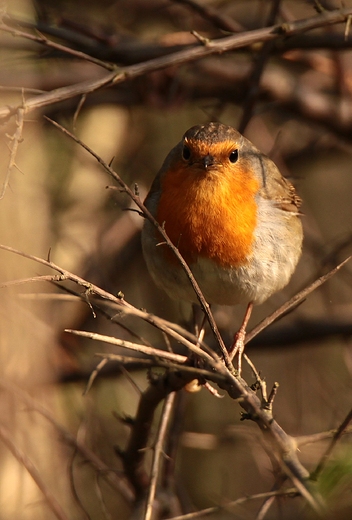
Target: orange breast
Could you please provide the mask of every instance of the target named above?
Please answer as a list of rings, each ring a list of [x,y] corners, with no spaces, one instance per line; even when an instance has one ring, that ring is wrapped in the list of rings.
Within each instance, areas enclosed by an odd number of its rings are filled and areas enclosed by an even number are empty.
[[[238,266],[244,263],[251,252],[257,219],[256,203],[254,197],[258,189],[258,181],[248,172],[238,170],[227,172],[224,168],[216,171],[196,171],[181,166],[165,174],[162,184],[162,192],[157,213],[158,222],[165,225],[165,230],[172,241],[179,249],[182,255],[188,263],[193,263],[199,256],[211,259],[223,267]]]

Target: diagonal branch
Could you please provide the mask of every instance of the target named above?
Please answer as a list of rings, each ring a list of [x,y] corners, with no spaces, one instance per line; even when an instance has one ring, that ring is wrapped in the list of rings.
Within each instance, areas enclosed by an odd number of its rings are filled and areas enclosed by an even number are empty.
[[[323,470],[336,444],[346,430],[349,424],[352,420],[352,408],[334,434],[329,445],[316,468],[311,475],[312,480],[316,480]]]
[[[352,257],[351,255],[324,275],[320,277],[311,284],[295,295],[278,309],[264,319],[253,329],[246,334],[245,345],[271,324],[303,302],[307,296],[327,281],[349,261]]]
[[[238,32],[243,31],[243,26],[239,23],[228,16],[225,16],[218,10],[209,5],[203,5],[199,3],[194,0],[171,0],[175,3],[186,5],[199,14],[205,19],[211,22],[217,27],[222,30],[230,32]]]
[[[11,28],[5,23],[0,24],[0,31],[8,33],[15,37],[19,37],[27,39],[34,42],[59,51],[71,55],[76,58],[91,62],[104,68],[108,70],[114,70],[115,66],[109,63],[102,61],[91,56],[85,53],[55,42],[50,40],[42,34],[37,31],[37,36],[26,32]],[[6,18],[3,18],[3,21],[6,22]]]

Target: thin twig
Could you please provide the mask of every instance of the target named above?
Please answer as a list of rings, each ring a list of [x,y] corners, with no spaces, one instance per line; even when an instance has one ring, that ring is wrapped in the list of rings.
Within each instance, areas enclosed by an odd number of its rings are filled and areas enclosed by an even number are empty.
[[[267,513],[276,499],[278,497],[274,496],[271,496],[266,499],[260,508],[255,518],[255,520],[263,520],[265,517]]]
[[[99,373],[108,362],[108,360],[107,358],[103,358],[98,364],[92,372],[89,378],[88,382],[84,391],[83,395],[86,395],[90,390],[92,386],[94,381]]]
[[[262,399],[265,404],[267,401],[267,393],[266,384],[265,380],[262,379],[259,372],[256,368],[252,361],[250,359],[247,354],[243,353],[243,357],[252,370],[254,375],[256,379],[256,384],[259,384],[262,395]]]
[[[290,461],[285,461],[284,457],[278,461],[286,476],[288,476],[293,484],[311,507],[313,511],[321,517],[324,513],[326,506],[323,498],[320,494],[312,492],[313,488],[310,483],[304,482],[304,479],[296,475],[296,468],[291,466]]]
[[[105,502],[104,497],[99,480],[100,476],[98,472],[95,475],[95,482],[96,494],[98,498],[100,505],[101,509],[106,520],[113,520],[113,516],[112,515],[109,511],[107,507]]]
[[[172,0],[172,2],[180,4],[186,5],[202,16],[205,19],[209,21],[216,27],[222,30],[236,33],[244,30],[243,26],[239,23],[231,18],[227,16],[225,16],[218,10],[209,5],[204,5],[199,3],[194,0]]]
[[[55,42],[50,40],[38,31],[37,32],[37,36],[20,30],[14,29],[3,23],[0,26],[0,31],[6,32],[10,34],[15,37],[19,37],[24,38],[45,46],[73,56],[73,57],[93,63],[108,70],[115,70],[116,66],[106,62],[102,61],[91,56],[85,53]],[[3,21],[6,21],[6,18],[3,18]]]
[[[251,73],[248,83],[249,88],[243,104],[243,111],[240,123],[239,122],[238,129],[240,133],[244,133],[245,130],[252,116],[256,102],[259,96],[260,91],[259,89],[259,85],[266,66],[272,54],[272,50],[274,42],[272,41],[265,42],[260,50],[259,55],[256,57],[254,66]],[[273,25],[280,9],[281,0],[273,0],[269,15],[266,24],[267,27]]]
[[[273,403],[277,393],[279,387],[279,383],[277,382],[275,382],[270,392],[267,402],[267,408],[271,411],[272,411]]]
[[[138,396],[142,396],[141,395],[143,391],[142,390],[136,382],[123,364],[120,367],[120,369],[124,376],[130,384]]]
[[[99,303],[96,301],[94,301],[94,307],[97,312],[129,334],[132,337],[149,346],[152,346],[150,342],[145,338],[141,336],[134,330],[129,327],[117,319],[120,314],[115,314],[112,316],[104,309],[101,307],[105,307],[116,310],[116,303],[100,300]],[[72,301],[76,301],[78,297],[80,300],[87,301],[82,298],[82,294],[58,283],[54,281],[54,285],[62,291],[66,292],[70,295],[74,296],[73,298],[67,295],[49,294],[46,293],[41,295],[36,293],[37,297],[46,299],[46,298],[50,299],[51,298],[59,300],[67,298]],[[26,299],[32,296],[31,294],[27,293],[20,296]],[[183,330],[186,332],[181,326],[178,331],[181,335]],[[168,326],[172,322],[166,322],[165,320],[164,325]]]
[[[23,97],[26,93],[35,94],[42,94],[46,92],[45,90],[39,89],[31,88],[16,86],[6,86],[0,85],[0,92],[20,93]]]
[[[351,14],[347,19],[344,34],[344,38],[346,42],[348,39],[349,34],[351,26],[352,18]]]
[[[85,520],[92,520],[92,519],[79,496],[75,483],[74,474],[74,461],[78,453],[78,452],[75,448],[69,461],[68,468],[70,486],[73,497],[85,518]]]
[[[154,453],[152,463],[149,488],[148,491],[144,520],[151,520],[156,493],[156,488],[159,475],[161,459],[164,454],[164,448],[167,430],[175,400],[176,392],[172,392],[166,397],[161,415],[161,420],[156,437],[156,441],[154,447]]]
[[[321,432],[309,435],[304,435],[297,437],[295,437],[295,441],[298,447],[313,443],[319,442],[333,438],[337,434],[338,429],[332,429],[330,430]],[[344,435],[352,434],[352,427],[346,427],[342,433]]]
[[[65,332],[82,337],[85,337],[94,340],[103,342],[117,346],[144,353],[146,355],[158,357],[170,360],[177,363],[182,363],[185,358],[183,356],[166,351],[134,343],[114,337],[91,332],[65,329]],[[207,361],[211,363],[214,360],[211,356],[195,345],[185,340],[187,344],[187,347],[193,352],[200,356]]]
[[[227,503],[222,506],[215,506],[204,509],[194,512],[169,518],[166,520],[192,520],[203,517],[212,515],[212,514],[221,512],[222,510],[231,511],[235,507],[244,503],[256,500],[260,500],[271,497],[284,496],[296,496],[299,494],[296,488],[289,488],[289,489],[267,492],[249,495],[235,500]]]
[[[0,193],[0,200],[2,200],[4,196],[9,185],[11,173],[14,167],[17,167],[16,162],[16,157],[18,150],[19,145],[22,141],[22,137],[24,121],[24,108],[18,108],[16,116],[16,128],[15,132],[12,136],[8,136],[11,141],[10,148],[10,157],[8,166],[4,181]]]
[[[262,331],[275,321],[298,305],[311,293],[326,282],[352,258],[352,256],[349,256],[326,274],[320,277],[312,283],[294,296],[275,311],[260,322],[257,326],[247,333],[245,340],[245,345]]]
[[[86,100],[87,96],[86,94],[83,94],[80,99],[76,109],[73,116],[72,126],[74,130],[76,129],[76,125],[78,117],[83,106]]]
[[[28,277],[21,279],[12,280],[7,282],[0,283],[0,288],[6,288],[14,286],[26,284],[32,282],[40,282],[44,281],[51,282],[60,282],[70,280],[70,277],[63,274],[59,275],[41,275],[32,277]],[[81,299],[87,303],[86,298],[81,294]],[[0,250],[1,249],[9,250],[4,246],[0,246]],[[19,254],[22,252],[18,252]]]

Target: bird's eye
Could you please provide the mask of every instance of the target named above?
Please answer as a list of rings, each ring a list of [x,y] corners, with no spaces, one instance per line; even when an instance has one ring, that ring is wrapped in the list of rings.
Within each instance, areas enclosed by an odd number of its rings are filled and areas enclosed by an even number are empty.
[[[188,146],[184,145],[182,151],[182,156],[185,161],[189,160],[191,156],[191,152]]]
[[[238,153],[238,149],[234,150],[229,154],[229,159],[231,163],[236,163],[238,159],[239,154]]]

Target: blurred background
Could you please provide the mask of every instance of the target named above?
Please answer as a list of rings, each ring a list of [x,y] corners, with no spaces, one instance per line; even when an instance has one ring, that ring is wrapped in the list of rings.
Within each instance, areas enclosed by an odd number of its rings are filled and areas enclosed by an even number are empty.
[[[342,23],[264,45],[258,44],[150,73],[107,89],[55,103],[25,114],[21,139],[14,138],[19,127],[15,116],[2,120],[1,151],[0,243],[20,250],[55,263],[113,293],[123,292],[127,302],[185,326],[191,314],[187,305],[172,301],[155,287],[147,271],[140,248],[141,217],[125,209],[132,206],[127,196],[106,187],[114,184],[96,161],[43,118],[46,114],[70,130],[108,162],[131,188],[137,183],[142,199],[167,153],[190,126],[215,119],[240,129],[256,146],[271,157],[303,198],[304,253],[290,285],[253,312],[249,329],[304,287],[352,253],[352,36]],[[125,447],[129,430],[117,417],[135,414],[140,391],[148,385],[146,372],[138,367],[128,372],[113,364],[102,372],[87,395],[82,396],[90,373],[97,363],[96,352],[120,352],[116,347],[80,340],[63,332],[65,328],[89,330],[131,340],[132,333],[146,337],[155,347],[163,347],[162,335],[137,318],[117,316],[114,323],[100,316],[95,318],[87,304],[48,282],[27,283],[1,288],[0,311],[0,519],[103,518],[122,520],[129,517],[131,495],[120,479],[122,467],[113,447]],[[12,0],[3,4],[1,28],[0,107],[21,107],[22,100],[108,74],[101,66],[4,31],[4,27],[46,38],[118,66],[133,65],[199,43],[191,30],[209,39],[317,15],[317,10],[352,7],[352,2],[213,0],[199,2],[203,11],[181,0],[32,0]],[[337,428],[351,408],[352,263],[347,265],[292,312],[258,336],[245,350],[269,385],[280,382],[273,412],[277,421],[290,435],[303,436]],[[188,510],[203,508],[254,493],[269,491],[274,483],[271,464],[263,448],[256,425],[240,422],[240,407],[228,397],[219,400],[204,390],[185,396],[179,419],[182,431],[177,459],[177,486]],[[352,449],[348,434],[339,442],[319,482],[334,519],[352,517]],[[30,260],[6,251],[0,251],[1,283],[53,272]],[[214,308],[215,319],[228,342],[242,321],[244,308]],[[298,499],[283,499],[267,513],[266,518],[306,518],[309,514]],[[324,442],[301,445],[300,459],[310,472],[315,468],[328,443]],[[261,503],[257,500],[212,518],[255,518]],[[250,384],[255,381],[247,365],[243,374]],[[36,483],[26,470],[35,467]],[[12,165],[11,154],[14,145],[18,148]],[[81,288],[69,285],[69,291],[83,292]]]

